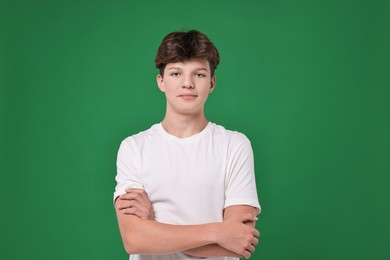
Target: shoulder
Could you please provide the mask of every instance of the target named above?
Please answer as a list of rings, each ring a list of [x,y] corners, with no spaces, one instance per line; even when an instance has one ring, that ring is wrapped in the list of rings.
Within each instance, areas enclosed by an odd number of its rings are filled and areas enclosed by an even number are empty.
[[[148,129],[132,135],[127,137],[122,141],[122,145],[124,144],[131,147],[140,147],[151,139],[158,134],[159,124],[154,124]]]
[[[233,147],[239,146],[245,144],[245,143],[250,144],[250,141],[246,135],[238,131],[233,130],[229,130],[222,126],[214,123],[212,123],[213,129],[213,137],[219,139],[220,139],[229,144],[229,146],[235,146]]]

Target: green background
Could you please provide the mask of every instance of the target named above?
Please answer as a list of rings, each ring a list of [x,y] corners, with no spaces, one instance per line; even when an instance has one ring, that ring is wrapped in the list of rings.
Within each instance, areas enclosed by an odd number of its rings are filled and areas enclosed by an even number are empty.
[[[390,108],[389,1],[169,1],[1,1],[0,69],[1,149],[1,229],[0,258],[8,259],[128,259],[120,239],[112,203],[116,154],[121,140],[162,120],[165,107],[164,95],[157,90],[153,60],[159,43],[166,34],[175,30],[197,29],[207,34],[220,50],[221,63],[216,72],[217,85],[206,106],[208,120],[245,133],[251,139],[255,155],[256,173],[260,201],[263,208],[258,225],[262,238],[252,259],[382,259],[389,255],[389,238]]]

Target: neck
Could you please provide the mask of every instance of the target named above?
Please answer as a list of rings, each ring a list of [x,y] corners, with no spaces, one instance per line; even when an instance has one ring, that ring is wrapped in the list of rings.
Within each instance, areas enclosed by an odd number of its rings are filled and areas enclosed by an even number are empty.
[[[165,131],[170,134],[180,138],[186,138],[201,132],[207,125],[208,121],[202,112],[200,115],[176,115],[172,117],[166,114],[161,124]]]

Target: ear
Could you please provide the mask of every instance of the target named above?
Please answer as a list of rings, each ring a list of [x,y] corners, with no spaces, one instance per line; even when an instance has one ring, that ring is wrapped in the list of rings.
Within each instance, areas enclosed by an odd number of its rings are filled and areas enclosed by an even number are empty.
[[[158,74],[156,78],[157,84],[161,92],[165,92],[165,86],[164,82],[163,77],[162,75]]]
[[[216,82],[216,77],[214,74],[210,81],[210,86],[209,93],[210,93],[214,90]]]

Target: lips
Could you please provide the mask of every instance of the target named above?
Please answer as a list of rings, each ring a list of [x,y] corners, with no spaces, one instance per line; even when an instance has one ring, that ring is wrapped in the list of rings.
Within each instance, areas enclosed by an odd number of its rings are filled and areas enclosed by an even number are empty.
[[[189,93],[183,93],[185,94],[180,94],[178,97],[188,100],[189,100],[193,99],[197,97],[197,95]]]

